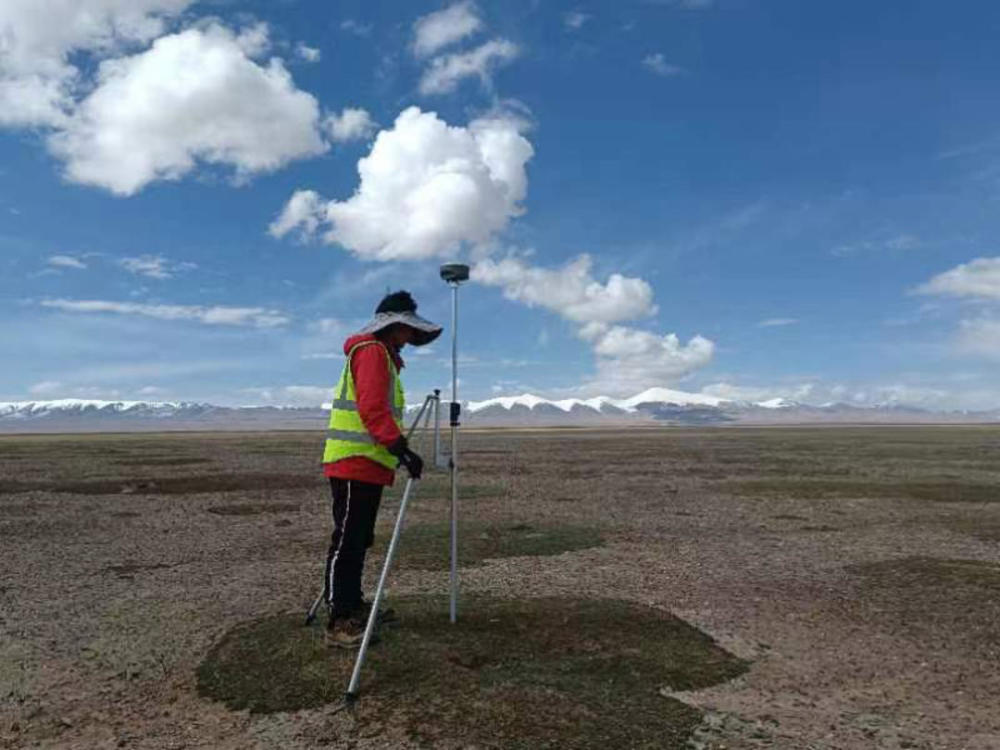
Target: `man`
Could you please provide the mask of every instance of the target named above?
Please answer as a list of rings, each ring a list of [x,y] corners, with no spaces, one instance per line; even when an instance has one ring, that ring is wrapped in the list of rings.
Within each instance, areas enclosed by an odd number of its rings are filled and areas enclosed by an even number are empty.
[[[374,541],[374,528],[384,486],[392,486],[397,465],[405,466],[412,478],[420,478],[423,460],[407,446],[403,421],[405,401],[398,371],[404,366],[399,351],[407,344],[423,346],[440,336],[442,328],[416,315],[417,305],[407,291],[399,291],[385,296],[376,309],[374,319],[344,343],[346,362],[334,394],[323,460],[325,476],[330,479],[334,528],[326,564],[326,591],[329,614],[326,642],[342,648],[359,648],[371,605],[363,598],[361,584],[366,551]],[[394,619],[391,610],[379,613],[377,623]]]

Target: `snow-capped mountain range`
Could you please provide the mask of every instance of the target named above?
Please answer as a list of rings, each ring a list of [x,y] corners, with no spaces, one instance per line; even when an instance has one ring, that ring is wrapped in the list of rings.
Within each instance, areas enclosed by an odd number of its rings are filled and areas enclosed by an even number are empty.
[[[472,426],[606,426],[672,424],[779,424],[848,422],[867,423],[923,423],[1000,422],[1000,409],[981,412],[935,412],[892,404],[867,407],[835,403],[816,406],[781,398],[754,402],[729,400],[711,395],[654,387],[628,398],[619,399],[603,396],[581,399],[545,399],[529,393],[463,403],[463,423]],[[46,432],[163,430],[323,429],[329,405],[308,407],[252,406],[231,407],[193,402],[108,401],[76,399],[44,401],[0,402],[0,432]],[[412,418],[420,405],[407,407]],[[442,424],[447,421],[442,409]]]
[[[499,397],[487,400],[468,402],[468,411],[475,413],[496,406],[509,410],[519,406],[533,409],[539,406],[550,406],[568,413],[575,408],[588,408],[599,412],[611,408],[629,413],[635,413],[641,405],[655,403],[670,404],[678,406],[709,406],[716,407],[728,402],[724,399],[704,394],[692,393],[659,387],[654,387],[632,397],[624,399],[615,399],[605,396],[599,396],[587,399],[578,399],[548,400],[529,394]]]
[[[186,402],[110,401],[83,399],[62,399],[46,401],[0,402],[0,432],[72,432],[150,430],[193,430],[309,428],[323,421],[320,408],[269,407],[223,407],[206,403]]]

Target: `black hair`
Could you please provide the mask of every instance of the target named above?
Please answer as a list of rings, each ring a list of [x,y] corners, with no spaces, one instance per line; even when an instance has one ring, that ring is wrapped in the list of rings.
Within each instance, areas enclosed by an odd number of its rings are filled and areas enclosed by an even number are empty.
[[[400,290],[385,296],[375,310],[375,314],[384,313],[416,312],[418,306],[408,291]]]

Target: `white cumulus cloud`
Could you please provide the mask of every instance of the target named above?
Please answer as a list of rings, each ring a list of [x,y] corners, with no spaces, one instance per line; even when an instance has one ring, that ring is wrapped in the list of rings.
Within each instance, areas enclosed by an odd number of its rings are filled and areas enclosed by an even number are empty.
[[[95,300],[46,299],[41,302],[42,306],[72,313],[108,313],[124,315],[134,315],[164,320],[189,320],[208,325],[237,326],[251,326],[259,328],[269,328],[281,326],[289,322],[290,318],[278,311],[257,307],[204,306],[127,303],[113,301]]]
[[[653,53],[644,57],[642,61],[643,66],[655,74],[665,77],[669,77],[679,75],[685,72],[683,68],[674,64],[668,63],[663,53]]]
[[[360,258],[379,261],[414,260],[448,256],[470,248],[478,259],[472,271],[473,281],[500,288],[508,299],[551,310],[578,326],[578,335],[592,347],[596,361],[596,375],[586,388],[613,394],[627,394],[638,386],[662,385],[680,379],[710,362],[715,344],[698,334],[683,344],[674,333],[658,334],[620,324],[656,314],[652,288],[646,280],[615,273],[602,282],[592,275],[592,259],[584,254],[560,268],[538,268],[515,256],[497,260],[489,257],[489,242],[519,213],[527,190],[526,165],[534,150],[523,134],[524,120],[498,112],[462,127],[450,126],[434,114],[412,107],[401,113],[392,127],[378,133],[368,155],[358,162],[360,182],[351,199],[326,201],[313,190],[296,190],[268,230],[278,238],[295,232],[305,239],[318,235],[328,243],[340,245]]]
[[[305,62],[316,63],[320,61],[321,57],[321,51],[317,48],[310,47],[304,43],[300,42],[295,47],[296,56]]]
[[[340,23],[340,29],[360,37],[368,37],[371,33],[374,27],[370,24],[365,24],[353,19],[346,19]]]
[[[590,15],[579,11],[571,11],[563,14],[563,20],[565,27],[571,30],[579,30],[591,17]]]
[[[982,318],[961,320],[957,340],[957,348],[960,353],[973,355],[1000,360],[1000,319]]]
[[[291,197],[286,204],[281,213],[269,226],[269,232],[272,236],[280,238],[295,230],[304,241],[316,233],[324,218],[325,214],[326,202],[319,193],[311,190],[298,190]]]
[[[361,258],[379,260],[420,259],[447,255],[464,244],[481,244],[505,227],[511,218],[520,214],[527,187],[525,165],[534,153],[530,143],[520,132],[521,122],[499,116],[474,121],[466,127],[450,126],[435,114],[412,107],[401,112],[392,128],[379,132],[368,155],[358,162],[360,183],[354,195],[345,201],[323,201],[314,191],[296,191],[269,229],[277,238],[296,230],[308,236],[324,228],[324,241],[339,244]]]
[[[643,279],[613,274],[603,284],[591,275],[592,260],[586,255],[582,255],[561,268],[551,269],[532,266],[517,258],[479,261],[473,269],[472,280],[501,288],[508,299],[552,310],[565,319],[579,325],[578,335],[591,345],[596,359],[596,375],[583,388],[588,391],[613,395],[631,394],[647,387],[672,383],[708,364],[714,355],[714,343],[704,337],[695,336],[684,345],[674,333],[662,335],[618,324],[623,322],[653,315],[657,311],[651,286]]]
[[[197,268],[196,264],[188,262],[175,263],[160,255],[144,255],[136,257],[126,257],[119,260],[119,265],[126,270],[137,275],[162,280],[173,278],[176,273]]]
[[[917,289],[918,293],[976,298],[991,300],[1000,300],[1000,257],[982,257],[957,266],[934,277]]]
[[[777,398],[791,399],[797,401],[803,401],[808,398],[814,393],[816,386],[812,383],[759,386],[751,386],[741,385],[725,382],[717,382],[703,387],[700,392],[704,394],[714,396],[728,400],[756,402],[769,400]]]
[[[981,257],[959,265],[935,276],[915,290],[919,294],[956,297],[971,300],[985,308],[979,317],[962,319],[952,341],[953,351],[960,355],[968,355],[1000,360],[1000,318],[996,317],[997,305],[1000,300],[1000,257]]]
[[[0,126],[57,126],[64,121],[73,105],[74,93],[81,83],[81,72],[71,61],[71,55],[80,52],[112,54],[133,44],[149,41],[164,32],[167,21],[180,13],[195,0],[4,0],[0,5]]]
[[[684,345],[675,333],[662,335],[624,326],[598,326],[590,326],[584,333],[592,342],[596,358],[596,375],[587,387],[590,391],[612,395],[632,394],[649,387],[673,383],[710,363],[713,357],[715,346],[712,341],[697,334]]]
[[[476,264],[472,271],[472,279],[482,284],[501,288],[506,298],[532,306],[540,306],[556,312],[566,319],[580,324],[595,323],[615,323],[655,314],[657,309],[653,302],[652,287],[643,279],[626,277],[616,273],[610,275],[607,282],[602,284],[591,276],[592,260],[588,255],[582,255],[560,268],[550,269],[530,266],[520,259],[510,257],[498,261],[487,259]]]
[[[323,124],[324,129],[332,140],[338,142],[345,142],[353,140],[363,140],[373,134],[378,127],[367,111],[361,108],[345,108],[340,114],[332,113],[325,118]]]
[[[418,57],[428,57],[443,48],[477,32],[483,25],[475,5],[471,0],[454,3],[446,8],[423,16],[416,21],[413,26],[414,37],[412,47],[414,55]]]
[[[29,386],[29,393],[33,395],[42,396],[49,396],[61,392],[64,388],[62,383],[58,381],[42,381]]]
[[[314,97],[297,89],[281,61],[275,58],[262,67],[247,55],[247,40],[216,24],[158,38],[147,52],[101,63],[96,87],[49,142],[52,152],[65,161],[65,175],[72,181],[102,186],[120,195],[131,195],[155,179],[176,179],[193,170],[198,162],[231,166],[239,177],[277,169],[290,161],[324,152],[326,146],[318,130],[319,108]]]
[[[48,258],[47,263],[49,266],[65,268],[82,269],[86,269],[87,265],[79,259],[72,256],[62,255],[55,255]]]
[[[479,78],[484,87],[490,87],[493,71],[515,59],[519,53],[519,47],[509,40],[498,38],[489,41],[470,51],[445,55],[433,59],[421,77],[419,89],[422,94],[444,94],[453,91],[464,78],[475,76]]]
[[[770,318],[762,320],[757,323],[758,327],[782,327],[797,324],[799,321],[795,318],[787,318],[778,317],[774,318]]]
[[[269,386],[246,388],[240,390],[255,401],[252,405],[267,405],[309,407],[319,407],[324,404],[329,408],[329,403],[332,398],[332,388],[328,386],[304,385],[286,385],[282,386]]]

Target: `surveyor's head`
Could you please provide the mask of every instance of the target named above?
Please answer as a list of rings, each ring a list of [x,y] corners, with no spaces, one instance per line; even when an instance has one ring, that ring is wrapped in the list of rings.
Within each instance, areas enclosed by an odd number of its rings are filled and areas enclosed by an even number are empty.
[[[398,347],[408,344],[420,346],[430,343],[440,335],[442,328],[416,314],[417,305],[408,291],[400,290],[386,295],[377,306],[373,320],[360,333],[371,333],[386,342]]]

